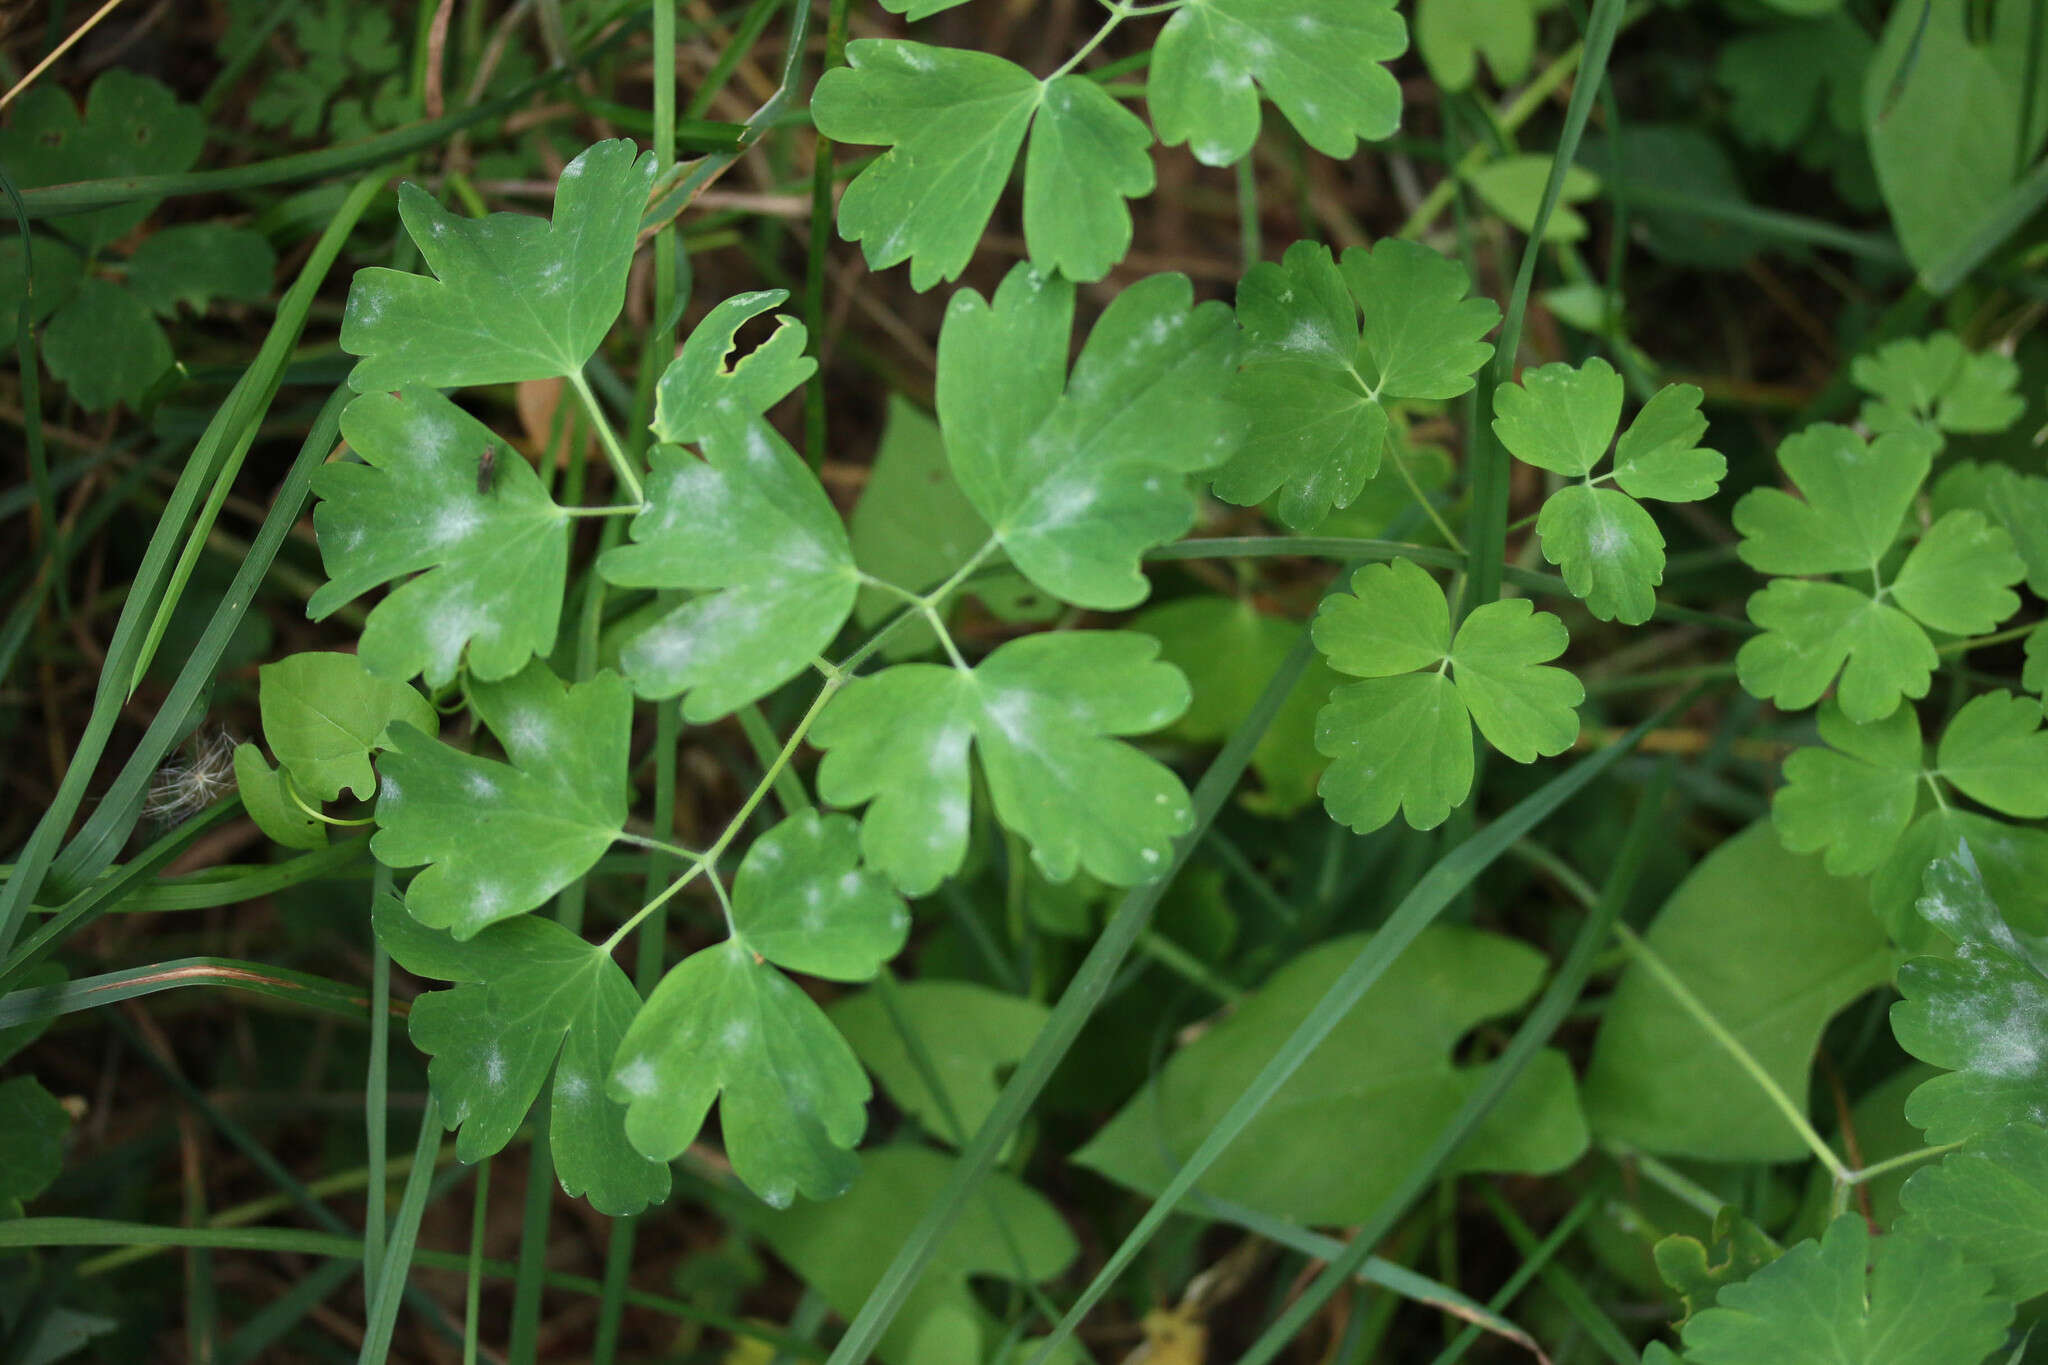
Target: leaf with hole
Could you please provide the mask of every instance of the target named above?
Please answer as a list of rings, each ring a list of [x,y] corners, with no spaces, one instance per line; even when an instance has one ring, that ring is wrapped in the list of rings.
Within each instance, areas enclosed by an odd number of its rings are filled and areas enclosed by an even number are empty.
[[[1065,881],[1081,870],[1114,885],[1137,885],[1157,877],[1193,820],[1187,793],[1171,770],[1118,737],[1155,731],[1183,714],[1189,703],[1187,682],[1177,669],[1157,661],[1157,641],[1130,632],[1060,632],[1023,637],[1003,644],[972,669],[917,663],[898,665],[850,683],[829,705],[812,730],[811,741],[826,753],[818,772],[819,794],[842,808],[867,805],[860,836],[867,862],[890,874],[905,894],[924,895],[959,868],[966,857],[973,787],[969,752],[978,754],[995,816],[1031,846],[1034,862],[1049,881]]]
[[[424,924],[467,940],[492,923],[533,909],[586,873],[624,829],[628,806],[627,767],[633,700],[623,680],[607,671],[584,683],[564,684],[539,660],[511,679],[475,685],[470,695],[477,714],[503,747],[508,761],[463,752],[401,723],[388,731],[389,748],[376,764],[380,781],[371,851],[389,867],[428,865],[405,889],[406,908]]]
[[[449,388],[578,375],[619,315],[641,220],[656,169],[654,153],[638,155],[632,142],[615,140],[593,144],[560,173],[552,219],[503,212],[476,219],[455,215],[414,184],[400,186],[399,214],[433,276],[372,267],[357,271],[348,299],[340,337],[341,349],[360,358],[350,373],[349,385],[363,393],[412,385]]]
[[[373,906],[378,940],[398,964],[418,976],[454,983],[453,989],[427,992],[413,1001],[407,1024],[413,1043],[432,1058],[427,1075],[447,1127],[458,1130],[457,1157],[466,1164],[493,1155],[510,1143],[552,1071],[553,1081],[547,1126],[554,1169],[565,1191],[609,1215],[625,1216],[666,1199],[671,1184],[667,1165],[641,1156],[626,1142],[624,1110],[603,1094],[611,1059],[642,1001],[627,977],[607,952],[552,921],[529,915],[493,925],[463,942],[424,927],[394,898],[384,897]]]
[[[726,426],[764,415],[816,373],[817,361],[806,353],[808,334],[802,323],[786,315],[777,315],[772,335],[736,362],[730,361],[738,330],[750,320],[788,301],[787,290],[765,290],[733,296],[718,303],[692,331],[656,383],[656,414],[651,428],[659,442],[682,445],[709,439]]]

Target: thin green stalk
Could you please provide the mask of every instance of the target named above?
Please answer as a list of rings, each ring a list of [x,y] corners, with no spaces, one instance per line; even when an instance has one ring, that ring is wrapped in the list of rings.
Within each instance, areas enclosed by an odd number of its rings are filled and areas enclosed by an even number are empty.
[[[478,1163],[474,1187],[464,1304],[463,1365],[476,1365],[481,1332],[480,1307],[484,1240],[487,1232],[490,1175],[493,1159],[488,1156]],[[611,1293],[607,1283],[606,1300],[610,1301]],[[630,1226],[629,1220],[622,1220],[619,1225]]]
[[[587,377],[579,370],[568,377],[599,436],[614,471],[631,504],[644,504],[645,498],[640,480],[589,383]]]
[[[384,1365],[388,1355],[392,1333],[414,1255],[417,1236],[442,1137],[443,1127],[437,1105],[431,1093],[422,1112],[419,1134],[410,1171],[378,1277],[378,1291],[370,1298],[364,1336],[357,1365]]]
[[[825,354],[828,321],[825,303],[826,270],[832,234],[834,175],[833,141],[819,131],[813,145],[812,201],[803,300],[803,311],[818,367],[805,389],[805,452],[812,469],[822,468],[827,451],[827,424]],[[850,0],[830,0],[821,75],[844,63]]]
[[[390,979],[390,958],[373,930],[369,933],[372,968],[369,1057],[365,1094],[366,1145],[369,1180],[363,1232],[365,1295],[370,1302],[376,1298],[385,1240],[387,1173]],[[372,906],[392,893],[393,877],[391,870],[379,861],[373,876],[369,902]]]
[[[1504,1313],[1564,1246],[1589,1214],[1598,1206],[1598,1196],[1590,1193],[1581,1198],[1535,1249],[1522,1259],[1513,1273],[1485,1307],[1494,1314]],[[1455,1365],[1478,1339],[1484,1328],[1480,1323],[1468,1323],[1435,1359],[1430,1365]],[[1528,1344],[1532,1350],[1536,1349],[1533,1341]]]

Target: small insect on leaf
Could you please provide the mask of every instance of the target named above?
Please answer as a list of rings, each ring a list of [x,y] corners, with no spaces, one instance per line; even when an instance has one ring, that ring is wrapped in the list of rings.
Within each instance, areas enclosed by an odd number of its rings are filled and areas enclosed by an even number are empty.
[[[498,447],[493,443],[487,443],[479,459],[477,474],[477,491],[479,495],[488,495],[492,489],[495,479],[495,463]]]

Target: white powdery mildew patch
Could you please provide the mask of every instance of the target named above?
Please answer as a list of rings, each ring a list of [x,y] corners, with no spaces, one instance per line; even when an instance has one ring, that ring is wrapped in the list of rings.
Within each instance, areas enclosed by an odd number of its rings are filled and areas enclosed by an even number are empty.
[[[580,1073],[563,1070],[558,1072],[555,1090],[556,1098],[576,1104],[588,1101],[591,1087],[586,1077]]]
[[[403,799],[399,782],[396,778],[386,774],[380,774],[378,793],[380,807],[394,807]]]
[[[495,781],[485,773],[477,771],[471,771],[464,776],[464,786],[470,795],[481,800],[485,800],[496,797],[499,789]]]
[[[485,1080],[492,1089],[502,1088],[506,1075],[506,1063],[499,1049],[494,1044],[486,1052],[484,1058]]]
[[[719,1043],[727,1052],[736,1053],[745,1049],[751,1042],[753,1035],[752,1025],[744,1019],[735,1019],[728,1022],[720,1032]]]
[[[472,507],[456,505],[444,508],[435,517],[427,532],[429,539],[436,545],[445,546],[463,539],[481,523],[481,518]]]
[[[983,701],[983,710],[989,721],[1014,743],[1023,746],[1028,738],[1033,717],[1033,698],[1030,693],[1019,691],[996,691]]]
[[[522,709],[514,712],[508,717],[507,738],[520,749],[527,751],[536,751],[544,748],[550,742],[550,728],[545,717],[534,711]]]
[[[657,1074],[650,1060],[643,1056],[621,1065],[614,1075],[620,1088],[635,1097],[646,1097],[655,1094],[658,1088]]]

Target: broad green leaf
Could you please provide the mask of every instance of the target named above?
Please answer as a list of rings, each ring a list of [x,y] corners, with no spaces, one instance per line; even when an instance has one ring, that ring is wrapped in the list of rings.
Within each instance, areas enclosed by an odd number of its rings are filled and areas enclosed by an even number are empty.
[[[769,290],[737,295],[719,302],[691,332],[657,382],[655,418],[651,428],[658,440],[672,445],[703,441],[728,424],[763,415],[815,374],[817,361],[806,353],[807,329],[795,318],[778,314],[773,334],[735,364],[730,359],[738,329],[751,319],[787,301],[787,290]]]
[[[1884,862],[1913,818],[1920,793],[1925,758],[1918,718],[1911,706],[1902,706],[1883,719],[1861,726],[1847,720],[1833,703],[1824,703],[1818,714],[1819,734],[1827,747],[1801,747],[1784,764],[1785,783],[1772,798],[1772,819],[1787,849],[1800,854],[1823,853],[1827,872],[1839,876],[1869,874]]]
[[[1886,432],[1868,444],[1847,426],[1813,424],[1781,442],[1777,459],[1802,497],[1764,486],[1746,493],[1733,510],[1733,526],[1744,537],[1737,549],[1743,561],[1759,572],[1781,576],[1871,572],[1899,537],[1906,514],[1928,471],[1937,446],[1932,438],[1917,432]]]
[[[1898,1225],[1901,1232],[1939,1241],[1960,1250],[1965,1263],[1991,1271],[1994,1294],[2021,1302],[2048,1291],[2048,1129],[2036,1123],[2013,1123],[1980,1136],[1936,1165],[1913,1173],[1900,1194],[1905,1211]]]
[[[364,463],[330,461],[314,475],[314,523],[329,581],[311,596],[307,615],[317,621],[379,584],[407,578],[371,611],[358,648],[370,670],[400,680],[423,674],[430,689],[447,685],[465,662],[472,676],[489,681],[508,677],[553,649],[566,577],[569,525],[530,465],[476,419],[430,388],[366,393],[349,402],[340,420],[343,438]],[[491,480],[480,484],[479,466],[488,452],[496,451]]]
[[[119,404],[137,404],[174,362],[169,342],[147,307],[131,292],[107,280],[90,275],[81,280],[69,299],[53,313],[42,334],[42,357],[52,376],[66,385],[72,398],[89,411],[103,411]]]
[[[845,239],[861,242],[871,268],[880,270],[909,259],[916,290],[959,275],[970,261],[1029,132],[1024,202],[1027,247],[1034,266],[1081,280],[1099,279],[1128,252],[1133,228],[1124,200],[1149,193],[1153,186],[1149,130],[1094,82],[1072,75],[1041,81],[1013,63],[988,54],[888,39],[859,39],[847,45],[847,65],[820,78],[811,109],[819,131],[833,140],[890,147],[849,185],[840,203],[839,228]]]
[[[1173,13],[1155,43],[1147,94],[1155,127],[1165,145],[1188,143],[1197,161],[1213,166],[1231,165],[1251,151],[1261,124],[1259,96],[1262,91],[1312,148],[1338,160],[1349,160],[1359,139],[1381,140],[1400,126],[1400,86],[1384,66],[1407,48],[1406,29],[1390,0],[1191,0]]]
[[[765,419],[750,414],[704,431],[701,459],[675,446],[654,447],[645,508],[630,524],[632,544],[605,551],[598,568],[608,581],[625,586],[690,589],[699,593],[624,644],[620,660],[641,696],[664,698],[684,694],[683,715],[694,724],[712,721],[766,694],[801,672],[832,640],[852,610],[859,582],[844,524],[812,472]]]
[[[1479,57],[1483,55],[1496,83],[1505,86],[1520,82],[1528,71],[1535,50],[1536,16],[1530,0],[1419,0],[1415,15],[1415,43],[1433,80],[1446,91],[1461,91],[1473,84]]]
[[[59,238],[38,234],[32,238],[32,250],[24,250],[29,240],[16,233],[0,241],[0,318],[16,318],[29,286],[29,266],[32,258],[34,269],[34,300],[30,312],[30,324],[39,324],[74,294],[84,274],[84,260],[76,250]]]
[[[1774,701],[1781,709],[1798,709],[1815,704],[1840,675],[1837,697],[1845,716],[1862,723],[1887,716],[1903,699],[1925,697],[1939,658],[1923,630],[1905,613],[1849,587],[1834,582],[1780,578],[1749,598],[1749,619],[1763,631],[1739,648],[1736,660],[1740,683],[1753,695]]]
[[[1984,225],[2026,169],[2036,163],[2048,133],[2048,64],[2030,64],[2033,10],[2029,0],[2001,0],[1977,6],[1965,0],[1932,0],[1925,5],[1892,9],[1863,81],[1863,117],[1884,202],[1907,258],[1922,271],[1956,250]]]
[[[1017,568],[1042,589],[1076,605],[1107,611],[1141,602],[1150,587],[1139,565],[1144,550],[1180,537],[1193,523],[1196,503],[1185,477],[1230,457],[1242,437],[1225,395],[1236,356],[1231,311],[1217,302],[1193,306],[1190,281],[1179,275],[1150,276],[1125,289],[1106,307],[1068,376],[1064,373],[1075,298],[1074,286],[1020,264],[1010,272],[991,303],[969,289],[954,295],[939,345],[938,409],[949,458],[960,486]]]
[[[1959,510],[1944,514],[1926,531],[1908,555],[1890,589],[1896,601],[1924,625],[1958,636],[1991,632],[2019,609],[2020,599],[2007,585],[2021,581],[2026,569],[2006,532],[1973,511]]]
[[[357,272],[350,292],[340,338],[342,349],[361,358],[350,373],[350,386],[363,393],[412,385],[446,388],[578,375],[619,315],[643,210],[657,170],[653,153],[638,155],[631,141],[613,140],[592,145],[563,168],[551,220],[502,212],[478,220],[455,215],[411,183],[399,188],[399,214],[434,277],[371,266]]]
[[[1863,79],[1875,42],[1849,14],[1839,12],[1814,20],[1749,29],[1721,46],[1715,65],[1715,80],[1728,95],[1729,127],[1745,142],[1781,151],[1791,150],[1810,138],[1815,122],[1861,141]]]
[[[1955,957],[1913,957],[1898,970],[1897,984],[1903,999],[1891,1007],[1891,1023],[1901,1046],[1909,1053],[1951,1073],[1926,1082],[1907,1101],[1907,1116],[1937,1144],[1966,1140],[2014,1122],[2048,1124],[2048,940],[2016,932],[1990,896],[1968,844],[1945,852],[1928,867],[1920,914],[1956,946]]]
[[[371,851],[389,867],[428,865],[405,890],[406,907],[421,922],[465,941],[493,922],[531,910],[586,873],[624,828],[628,808],[627,763],[633,700],[623,680],[607,671],[584,683],[563,684],[538,660],[510,680],[475,685],[470,696],[478,715],[505,749],[509,763],[463,752],[400,723],[387,732],[390,746],[377,764],[380,781]]]
[[[1364,566],[1353,578],[1350,591],[1325,598],[1313,627],[1317,648],[1337,671],[1369,679],[1337,689],[1317,719],[1317,748],[1334,760],[1319,787],[1332,816],[1363,834],[1403,811],[1413,828],[1434,828],[1469,792],[1473,771],[1469,728],[1475,723],[1491,745],[1520,763],[1562,752],[1576,740],[1583,688],[1569,672],[1545,665],[1569,643],[1561,621],[1518,598],[1486,604],[1470,613],[1452,640],[1449,636],[1449,607],[1441,587],[1410,560]]]
[[[1597,356],[1579,367],[1553,363],[1527,372],[1520,382],[1497,390],[1494,429],[1507,449],[1524,462],[1582,481],[1551,494],[1540,511],[1537,528],[1545,558],[1561,568],[1567,585],[1598,618],[1637,624],[1650,619],[1665,570],[1664,538],[1637,496],[1682,502],[1711,496],[1726,470],[1724,457],[1697,444],[1707,425],[1698,412],[1702,391],[1691,385],[1669,386],[1652,397],[1617,443],[1615,439],[1625,389],[1620,374]],[[1610,475],[1593,476],[1612,445],[1616,464]],[[1598,486],[1612,477],[1625,492]]]
[[[35,1077],[18,1074],[0,1081],[0,1215],[44,1192],[62,1169],[64,1143],[72,1124],[71,1116]]]
[[[1929,952],[1936,931],[1917,913],[1927,866],[1962,843],[1969,844],[1990,893],[2015,927],[2027,932],[2048,932],[2048,831],[2008,823],[1952,805],[1926,809],[1897,841],[1871,880],[1871,905],[1896,945],[1909,952]]]
[[[2022,677],[2023,687],[2039,696],[2048,694],[2048,623],[2044,623],[2030,632],[2026,638],[2024,648],[2025,662]]]
[[[1280,520],[1298,530],[1312,527],[1336,508],[1348,507],[1379,470],[1391,423],[1385,405],[1399,399],[1446,399],[1467,391],[1492,349],[1482,338],[1500,319],[1491,300],[1468,298],[1469,278],[1462,266],[1419,244],[1388,239],[1370,251],[1353,247],[1340,264],[1321,243],[1297,242],[1280,262],[1255,265],[1239,288],[1237,315],[1245,334],[1244,368],[1231,383],[1230,399],[1246,432],[1243,448],[1213,477],[1216,496],[1240,505],[1256,505],[1280,491]]]
[[[1683,1329],[1686,1365],[1977,1365],[2002,1342],[2013,1311],[2010,1302],[1990,1296],[1990,1274],[1964,1263],[1952,1246],[1898,1232],[1874,1241],[1861,1215],[1848,1213],[1832,1223],[1821,1240],[1802,1242],[1745,1281],[1722,1289],[1715,1307],[1695,1316]]]
[[[2022,818],[2048,817],[2048,733],[2041,730],[2042,708],[2037,701],[2000,691],[1984,693],[1968,702],[1949,723],[1938,750],[1939,773],[1971,798],[2001,813]]]
[[[1162,661],[1179,668],[1189,679],[1192,705],[1170,733],[1197,743],[1225,741],[1249,712],[1299,636],[1300,624],[1261,612],[1249,600],[1197,594],[1146,610],[1131,627],[1160,640]],[[1250,764],[1263,789],[1241,797],[1247,808],[1276,815],[1290,815],[1313,801],[1324,761],[1315,746],[1316,716],[1340,678],[1317,656],[1252,752]]]
[[[1021,1061],[1051,1013],[1043,1004],[965,981],[925,980],[902,985],[893,1002],[876,990],[865,991],[833,1005],[829,1015],[892,1101],[939,1140],[958,1147],[976,1131],[993,1108],[1007,1071]],[[904,1031],[912,1035],[938,1084],[936,1095]]]
[[[1533,995],[1546,973],[1542,956],[1523,944],[1483,931],[1440,926],[1424,930],[1210,1169],[1198,1189],[1285,1218],[1320,1224],[1357,1222],[1371,1215],[1463,1102],[1484,1080],[1488,1067],[1453,1065],[1452,1046],[1478,1024],[1514,1012]],[[1296,957],[1236,1010],[1177,1053],[1074,1158],[1080,1163],[1142,1192],[1159,1190],[1371,938],[1352,935],[1325,943]],[[1443,1170],[1545,1172],[1561,1169],[1584,1153],[1588,1137],[1565,1056],[1545,1049],[1522,1073]]]
[[[847,1190],[859,1168],[851,1151],[865,1130],[869,1083],[852,1051],[815,1002],[792,982],[736,938],[693,954],[669,972],[628,1029],[617,1053],[606,1093],[627,1106],[626,1133],[634,1148],[655,1161],[674,1160],[696,1139],[714,1100],[718,1100],[723,1144],[735,1173],[767,1204],[786,1208],[798,1192],[812,1199],[829,1199]]]
[[[368,755],[380,748],[387,726],[400,721],[431,737],[439,730],[439,719],[432,704],[410,685],[370,672],[354,654],[307,652],[292,655],[259,668],[259,692],[264,735],[271,751],[307,798],[320,802],[335,800],[346,789],[358,800],[370,800],[377,786]]]
[[[732,927],[739,941],[753,953],[789,970],[841,981],[868,980],[902,948],[909,925],[908,910],[883,876],[860,868],[857,825],[851,817],[811,811],[789,817],[753,843],[740,865],[732,889]]]
[[[1851,362],[1852,381],[1871,396],[1860,415],[1867,426],[1882,431],[1920,422],[1946,432],[1972,434],[2000,433],[2011,426],[2026,408],[2025,400],[2014,392],[2019,380],[2019,366],[2011,357],[1995,351],[1968,352],[1954,333],[1940,332],[1924,338],[1901,338]]]
[[[881,0],[885,9],[901,15],[910,21],[916,21],[955,7],[966,0]]]
[[[282,768],[273,768],[253,742],[238,745],[234,752],[234,778],[245,812],[265,836],[284,847],[311,850],[328,846],[327,825],[303,810],[291,799]]]
[[[114,179],[185,172],[197,163],[206,138],[205,117],[198,108],[182,104],[162,82],[115,65],[94,78],[82,114],[57,83],[45,80],[28,88],[12,106],[8,126],[0,131],[0,160],[15,185],[22,189],[93,179]],[[145,197],[51,220],[50,227],[91,253],[126,236],[150,217],[161,198]]]
[[[157,314],[171,316],[181,305],[199,313],[214,299],[255,302],[270,294],[276,256],[267,238],[256,232],[215,223],[181,224],[154,233],[144,240],[127,262],[127,283],[130,290]]]
[[[1553,158],[1545,152],[1506,156],[1479,166],[1462,177],[1483,202],[1510,225],[1525,234],[1533,230]],[[1597,174],[1584,166],[1574,165],[1566,171],[1560,196],[1546,225],[1543,240],[1556,243],[1568,243],[1582,240],[1589,230],[1584,218],[1572,206],[1598,197],[1602,182]]]
[[[381,898],[373,908],[378,940],[399,964],[416,975],[456,983],[451,990],[429,992],[414,1000],[407,1025],[414,1044],[431,1057],[428,1077],[447,1127],[459,1130],[457,1156],[471,1163],[504,1149],[524,1121],[550,1071],[554,1076],[547,1129],[556,1173],[565,1191],[614,1216],[629,1215],[668,1197],[670,1178],[666,1165],[640,1156],[626,1141],[624,1111],[602,1093],[610,1062],[641,1002],[628,977],[605,951],[550,920],[528,916],[492,926],[464,942],[422,927],[395,898]]]
[[[1811,1062],[1823,1028],[1838,1011],[1890,976],[1891,956],[1881,929],[1866,907],[1863,885],[1827,874],[1819,859],[1787,852],[1767,823],[1761,821],[1718,847],[1687,876],[1664,906],[1643,938],[1660,959],[1795,1103],[1807,1097]],[[1640,962],[1621,976],[1598,1034],[1585,1082],[1586,1106],[1594,1130],[1656,1154],[1722,1161],[1788,1161],[1804,1156],[1807,1146],[1744,1069]]]
[[[2028,586],[2036,597],[2048,597],[2048,479],[2038,474],[2024,474],[2005,464],[1959,460],[1950,465],[1933,486],[1929,505],[1936,518],[1958,509],[1975,510],[2007,533],[2025,566]]]
[[[1155,878],[1193,817],[1185,790],[1170,769],[1115,737],[1155,731],[1180,716],[1189,704],[1188,684],[1178,670],[1157,660],[1158,642],[1131,632],[1059,632],[1022,637],[1000,646],[971,671],[935,664],[901,664],[848,684],[819,718],[810,738],[825,754],[816,778],[821,798],[842,808],[867,804],[860,841],[867,863],[888,873],[905,894],[924,895],[959,868],[966,855],[971,798],[970,749],[978,753],[996,818],[1031,845],[1034,862],[1049,880],[1062,883],[1081,870],[1115,886],[1135,885]]]
[[[1078,1253],[1074,1237],[1057,1209],[1028,1186],[1003,1172],[989,1174],[933,1249],[928,1264],[875,1349],[883,1365],[961,1365],[991,1359],[989,1352],[1004,1336],[1004,1324],[981,1305],[970,1283],[975,1280],[1044,1282],[1061,1273]],[[901,1143],[866,1153],[858,1181],[839,1199],[767,1215],[754,1224],[769,1248],[842,1317],[852,1317],[878,1286],[889,1260],[876,1249],[905,1244],[953,1173],[954,1158],[922,1147]],[[1028,1340],[1011,1359],[1020,1362],[1031,1358]]]

